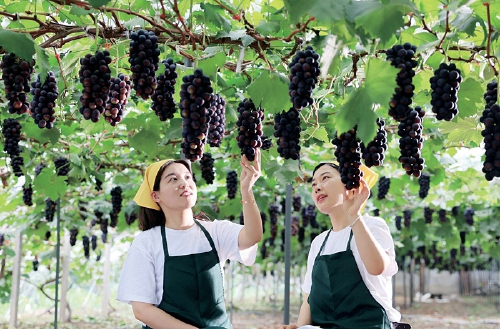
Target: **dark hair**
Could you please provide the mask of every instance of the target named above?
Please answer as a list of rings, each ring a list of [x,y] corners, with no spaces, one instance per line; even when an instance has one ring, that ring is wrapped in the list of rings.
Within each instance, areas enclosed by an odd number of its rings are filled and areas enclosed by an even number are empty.
[[[139,229],[144,231],[152,228],[158,226],[165,225],[166,219],[162,210],[157,210],[141,206],[139,211],[138,220],[138,225]],[[157,173],[153,187],[153,191],[159,191],[161,179],[163,173],[168,166],[173,163],[178,163],[184,165],[188,169],[191,174],[192,172],[189,162],[185,160],[171,160],[173,161],[168,161],[161,166]]]
[[[337,164],[329,162],[325,162],[318,164],[314,169],[312,175],[313,177],[315,173],[321,166],[327,165],[335,169],[340,172],[339,166]],[[312,182],[312,178],[311,176],[311,180]]]

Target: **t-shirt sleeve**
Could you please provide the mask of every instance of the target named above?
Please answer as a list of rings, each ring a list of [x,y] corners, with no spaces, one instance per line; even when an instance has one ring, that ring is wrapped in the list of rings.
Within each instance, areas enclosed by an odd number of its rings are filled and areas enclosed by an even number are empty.
[[[384,220],[380,218],[371,218],[369,221],[369,227],[370,231],[383,250],[386,251],[389,256],[390,260],[390,264],[387,268],[381,275],[388,276],[392,276],[396,274],[398,270],[398,267],[395,258],[395,249],[394,244],[390,230],[388,226]]]
[[[133,243],[128,252],[120,277],[117,296],[118,301],[126,303],[133,301],[148,303],[158,305],[159,303],[156,296],[156,289],[154,263],[152,256],[137,246],[136,247]]]
[[[238,244],[238,238],[241,230],[245,226],[225,220],[218,220],[216,224],[217,235],[219,244],[219,257],[221,262],[224,262],[228,259],[232,261],[237,261],[247,266],[251,265],[255,262],[258,244],[256,244],[244,250],[240,250]]]

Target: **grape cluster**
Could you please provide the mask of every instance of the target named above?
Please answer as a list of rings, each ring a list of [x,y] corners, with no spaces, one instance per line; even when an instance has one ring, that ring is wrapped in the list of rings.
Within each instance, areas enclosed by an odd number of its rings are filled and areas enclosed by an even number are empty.
[[[299,159],[301,146],[299,144],[300,134],[301,130],[300,123],[300,116],[298,110],[292,107],[288,110],[275,115],[274,119],[275,123],[274,128],[274,135],[277,139],[277,150],[281,157],[285,159],[291,159],[295,160]]]
[[[277,234],[278,224],[279,206],[275,204],[271,204],[269,207],[270,221],[270,226],[271,236],[273,240],[276,238]]]
[[[108,232],[108,219],[104,218],[101,218],[100,222],[100,228],[103,234],[103,236],[106,235]],[[105,238],[103,237],[103,242],[106,243],[104,240]]]
[[[237,175],[236,171],[233,170],[228,173],[226,179],[226,183],[228,194],[228,198],[230,199],[234,199],[236,195],[237,189]]]
[[[464,231],[460,231],[459,233],[462,246],[464,243],[465,245],[466,239],[466,232]]]
[[[495,177],[500,177],[500,106],[496,104],[497,98],[497,81],[492,81],[487,86],[487,91],[484,96],[487,103],[486,107],[479,120],[484,124],[484,128],[481,133],[483,138],[485,153],[485,159],[482,170],[485,175],[486,180],[491,181]]]
[[[96,235],[92,235],[90,241],[91,239],[91,246],[92,250],[95,250],[97,247],[97,237]]]
[[[46,231],[45,234],[45,240],[48,241],[49,240],[51,236],[51,232],[50,231]]]
[[[265,224],[267,220],[267,215],[263,212],[262,211],[260,212],[262,224],[263,233],[265,233]]]
[[[316,210],[314,205],[308,204],[306,207],[302,208],[301,212],[302,218],[302,227],[306,227],[309,225],[314,228],[318,228],[319,226],[316,220]]]
[[[79,232],[77,228],[75,227],[74,227],[70,229],[70,240],[69,238],[70,244],[71,246],[75,246],[77,240],[77,236]]]
[[[426,197],[427,197],[430,186],[430,175],[428,174],[422,174],[418,179],[419,187],[420,187],[419,192],[419,196],[422,200],[423,199]]]
[[[300,211],[301,209],[301,196],[299,195],[295,195],[293,198],[293,210],[296,211]]]
[[[396,79],[398,87],[395,88],[395,93],[390,101],[389,115],[397,121],[405,120],[408,114],[411,110],[410,104],[412,103],[412,99],[415,87],[412,83],[412,79],[415,75],[414,69],[417,65],[417,61],[413,59],[417,47],[408,43],[403,44],[405,45],[395,45],[386,51],[387,61],[390,61],[392,66],[400,69]]]
[[[452,210],[452,214],[453,216],[457,216],[459,213],[460,207],[458,206],[453,206],[451,212]]]
[[[226,100],[218,94],[214,94],[211,102],[212,108],[212,115],[210,120],[208,136],[208,141],[211,147],[218,147],[220,146],[225,133],[226,118],[225,113]]]
[[[290,82],[289,87],[289,96],[294,108],[299,111],[303,108],[314,104],[314,100],[312,98],[312,92],[318,81],[318,76],[320,75],[319,60],[319,54],[317,54],[311,46],[307,46],[305,51],[299,51],[297,52],[289,65],[290,71],[289,78]]]
[[[194,162],[200,160],[203,154],[204,147],[208,133],[211,116],[213,111],[211,105],[213,89],[209,77],[204,75],[202,69],[196,69],[193,75],[188,75],[183,77],[183,82],[180,93],[180,106],[183,128],[182,133],[183,141],[181,146],[186,159],[190,160]]]
[[[464,213],[465,220],[467,224],[472,226],[474,223],[474,219],[473,219],[475,211],[474,208],[467,208]]]
[[[2,247],[5,240],[5,238],[4,234],[0,233],[0,247]]]
[[[62,157],[58,157],[54,162],[57,175],[58,176],[67,176],[69,172],[70,164],[68,159]]]
[[[300,226],[298,230],[298,242],[301,243],[304,241],[305,237],[305,231],[304,227]]]
[[[398,127],[398,135],[400,136],[399,145],[401,156],[399,157],[399,161],[408,175],[412,175],[419,178],[424,167],[424,158],[421,157],[421,151],[423,143],[422,130],[422,123],[425,112],[418,106],[408,112],[408,116],[405,120],[401,121]]]
[[[4,147],[4,151],[10,156],[11,160],[11,164],[14,174],[18,177],[23,175],[22,168],[24,164],[23,158],[19,156],[21,152],[21,149],[19,145],[21,130],[22,127],[16,119],[8,118],[4,120],[2,128],[2,132],[5,138]]]
[[[379,181],[378,186],[378,197],[376,197],[380,200],[385,199],[390,187],[390,178],[385,176],[382,176]]]
[[[55,102],[59,95],[57,82],[53,72],[49,71],[44,83],[42,85],[40,75],[38,75],[37,80],[31,84],[32,87],[31,92],[33,99],[30,104],[30,111],[35,123],[41,129],[45,128],[52,129],[55,121]]]
[[[261,148],[263,149],[261,150],[269,150],[272,146],[272,141],[267,136],[263,135],[261,138],[262,144]]]
[[[458,110],[457,106],[458,96],[457,94],[460,87],[460,83],[462,82],[461,71],[457,69],[455,64],[451,64],[441,63],[438,69],[434,71],[434,76],[430,78],[430,85],[432,90],[431,99],[432,110],[436,115],[436,119],[449,121],[454,118],[454,116],[458,114]]]
[[[2,59],[0,63],[0,67],[2,70],[2,78],[5,88],[5,94],[8,101],[8,110],[10,114],[15,114],[13,113],[22,114],[28,112],[29,105],[27,95],[30,91],[30,79],[33,72],[34,61],[30,62],[19,58],[13,53],[8,53],[3,55]]]
[[[134,212],[133,212],[129,214],[126,213],[125,215],[125,219],[127,224],[130,225],[136,220],[137,220],[138,217],[136,213]]]
[[[46,167],[45,163],[41,162],[43,163],[39,163],[35,168],[35,177],[39,175],[43,169],[44,168]]]
[[[363,177],[363,173],[360,169],[361,163],[360,146],[360,142],[356,135],[357,134],[356,127],[340,135],[336,135],[332,142],[337,147],[334,153],[339,163],[339,169],[341,180],[348,190],[359,187],[361,177]]]
[[[291,234],[292,236],[296,236],[298,234],[299,226],[299,217],[295,215],[293,216],[291,216]]]
[[[214,164],[214,160],[211,155],[210,153],[204,153],[203,156],[200,161],[200,165],[202,173],[202,177],[207,183],[208,184],[213,184],[214,179],[215,175],[215,172],[213,164]]]
[[[122,188],[119,186],[117,186],[112,188],[110,194],[111,194],[112,212],[118,215],[121,210],[122,206]]]
[[[132,32],[130,36],[131,40],[129,50],[130,55],[129,62],[131,66],[133,86],[137,96],[145,100],[147,100],[154,92],[158,85],[156,74],[158,67],[160,51],[158,48],[158,37],[151,31],[139,30],[136,32]]]
[[[33,205],[32,198],[33,190],[31,184],[29,184],[28,187],[23,186],[23,201],[25,204],[25,205],[29,206]]]
[[[128,102],[129,94],[130,96],[131,84],[130,77],[121,73],[116,77],[111,77],[109,90],[108,101],[106,102],[104,114],[103,114],[106,121],[112,126],[116,126],[116,124],[122,121],[124,113],[124,108]]]
[[[110,53],[107,50],[103,51],[96,51],[95,55],[87,54],[80,61],[81,66],[79,72],[80,81],[84,87],[80,99],[81,104],[80,111],[85,120],[90,120],[93,122],[98,122],[100,118],[105,112],[105,108],[109,98],[110,84],[111,76],[109,66],[111,62]]]
[[[440,209],[438,212],[438,216],[440,221],[444,223],[447,221],[446,212],[446,210],[444,209]]]
[[[152,109],[162,122],[168,119],[172,119],[176,111],[176,106],[174,98],[176,79],[177,79],[178,75],[176,71],[176,65],[171,57],[161,62],[165,65],[165,70],[163,74],[160,74],[157,79],[158,86],[151,97],[152,101]]]
[[[434,210],[433,210],[429,207],[425,207],[424,210],[424,215],[425,223],[429,224],[432,223],[432,217]]]
[[[412,212],[411,210],[404,210],[403,212],[404,226],[406,227],[410,227],[411,222]]]
[[[382,118],[377,118],[378,129],[375,138],[365,147],[362,143],[361,147],[362,157],[366,166],[368,167],[377,166],[381,166],[385,157],[385,153],[384,153],[387,149],[387,134],[384,128],[385,126],[385,122]]]
[[[82,239],[84,252],[84,256],[88,259],[90,255],[90,244],[89,237],[87,236],[83,236]]]
[[[402,228],[402,217],[398,215],[395,218],[395,224],[396,228],[400,231]]]
[[[263,135],[262,128],[262,121],[264,118],[264,113],[260,106],[256,107],[251,99],[245,99],[239,103],[237,110],[239,114],[236,124],[238,128],[238,135],[236,138],[238,145],[241,150],[241,155],[245,155],[249,161],[253,161],[255,156],[256,149],[262,147],[262,143],[261,136]]]
[[[33,271],[38,271],[39,261],[36,259],[32,261],[33,269]]]
[[[56,202],[52,201],[50,198],[46,198],[45,201],[46,205],[45,212],[45,218],[48,222],[52,222],[53,221],[56,208]]]

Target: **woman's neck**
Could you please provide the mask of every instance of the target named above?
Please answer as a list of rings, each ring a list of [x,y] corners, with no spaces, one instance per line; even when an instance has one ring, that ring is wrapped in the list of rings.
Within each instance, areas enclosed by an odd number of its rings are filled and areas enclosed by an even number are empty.
[[[188,229],[194,225],[194,222],[192,209],[187,209],[185,210],[170,210],[164,211],[165,216],[166,220],[165,227],[176,230],[184,230]]]
[[[342,208],[340,209],[336,209],[329,214],[332,226],[332,230],[336,232],[340,231],[347,227],[349,224],[348,220],[343,209]]]

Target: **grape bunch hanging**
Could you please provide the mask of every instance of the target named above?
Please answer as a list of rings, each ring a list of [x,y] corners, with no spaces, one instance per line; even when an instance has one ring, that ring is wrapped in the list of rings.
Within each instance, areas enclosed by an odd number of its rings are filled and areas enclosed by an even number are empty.
[[[488,82],[486,94],[485,92],[484,97],[487,104],[479,120],[484,124],[484,128],[481,133],[483,138],[485,153],[485,158],[482,170],[485,175],[486,180],[491,181],[495,177],[500,177],[500,107],[497,103],[497,90],[498,86],[497,81]]]
[[[32,185],[30,184],[26,187],[27,186],[23,186],[23,200],[24,204],[28,206],[32,206],[33,205],[32,196],[33,192]]]
[[[444,223],[447,222],[446,210],[445,209],[442,209],[438,210],[438,217],[440,221]]]
[[[318,81],[318,76],[320,75],[319,60],[319,54],[317,54],[311,46],[307,46],[305,51],[299,51],[297,52],[289,65],[290,70],[289,79],[290,80],[289,87],[289,92],[290,100],[293,104],[293,108],[300,111],[303,108],[314,104],[314,101],[312,97],[312,92]]]
[[[471,226],[474,224],[474,219],[475,209],[471,207],[472,208],[469,208],[465,209],[464,216],[466,223]]]
[[[116,124],[122,121],[124,113],[124,108],[128,102],[129,94],[130,96],[131,84],[130,77],[121,73],[116,78],[112,77],[111,78],[108,101],[106,103],[104,114],[105,120],[112,126],[116,126]]]
[[[400,154],[399,161],[408,175],[412,175],[419,178],[424,167],[425,160],[421,155],[421,151],[423,144],[422,129],[423,131],[422,123],[425,112],[418,106],[409,112],[408,117],[399,124],[398,129]]]
[[[430,175],[428,174],[423,174],[419,177],[418,181],[419,185],[419,196],[422,200],[423,199],[426,197],[427,197],[430,186]]]
[[[434,210],[433,210],[429,207],[424,207],[424,216],[425,222],[426,224],[430,224],[432,221],[432,217]]]
[[[377,129],[376,135],[373,140],[366,145],[366,148],[363,143],[361,146],[362,157],[364,162],[367,167],[377,166],[381,166],[385,157],[385,152],[387,149],[387,134],[384,128],[385,126],[385,121],[378,117],[376,122],[378,126],[378,131]]]
[[[90,244],[89,237],[87,236],[83,236],[82,239],[83,246],[84,252],[84,257],[88,259],[90,255]]]
[[[385,176],[382,176],[379,181],[378,186],[378,197],[376,197],[380,200],[385,199],[390,187],[390,178]]]
[[[158,67],[160,51],[158,48],[158,37],[151,31],[139,30],[136,32],[132,32],[130,36],[131,40],[129,50],[130,53],[129,62],[131,66],[133,88],[136,92],[137,96],[145,100],[149,99],[153,94],[158,85],[156,74]]]
[[[361,156],[360,151],[361,147],[361,143],[357,136],[357,126],[347,132],[335,136],[332,142],[336,147],[334,154],[339,162],[339,169],[341,180],[348,190],[359,187],[361,178],[363,177],[363,173],[360,168],[361,166]]]
[[[239,103],[237,110],[239,114],[236,124],[238,128],[238,135],[236,138],[238,145],[241,150],[241,155],[245,155],[249,161],[254,161],[256,150],[262,146],[261,136],[263,135],[262,126],[262,121],[264,118],[264,113],[260,106],[257,108],[251,99],[245,99]]]
[[[226,120],[225,111],[226,101],[223,97],[218,94],[214,94],[212,100],[212,115],[210,121],[208,136],[208,141],[210,146],[214,147],[218,147],[220,146],[225,133]]]
[[[45,201],[46,205],[45,210],[45,218],[48,222],[52,222],[53,221],[56,209],[56,202],[55,202],[49,198],[46,198]]]
[[[12,169],[15,175],[15,176],[19,177],[23,175],[22,168],[24,164],[23,158],[20,157],[21,149],[19,145],[20,140],[21,136],[21,130],[22,126],[20,124],[16,119],[8,118],[4,120],[2,127],[2,132],[4,136],[5,140],[4,145],[4,152],[10,155]]]
[[[62,157],[58,157],[54,162],[57,175],[58,176],[67,176],[69,172],[70,168],[70,164],[68,159]]]
[[[77,236],[79,232],[79,230],[75,227],[74,227],[70,229],[70,240],[69,238],[70,244],[71,246],[75,246],[77,240]]]
[[[182,119],[182,124],[183,128],[182,133],[183,141],[181,147],[186,159],[194,162],[200,160],[202,156],[208,133],[210,121],[212,114],[211,104],[213,89],[209,77],[203,74],[202,69],[196,69],[192,75],[187,75],[182,78],[183,82],[180,93],[180,107]]]
[[[264,135],[261,137],[262,145],[261,149],[264,150],[269,150],[272,146],[272,141],[266,136]]]
[[[237,191],[237,175],[236,171],[232,170],[227,174],[226,181],[226,185],[228,193],[228,198],[230,199],[234,199],[236,195]]]
[[[176,106],[174,98],[176,79],[177,79],[178,75],[176,71],[176,64],[171,57],[161,62],[165,66],[165,71],[157,77],[158,86],[151,97],[152,101],[151,108],[159,118],[161,122],[173,118],[176,111]]]
[[[213,184],[213,183],[215,176],[215,172],[213,164],[214,164],[214,160],[211,155],[210,153],[204,153],[200,161],[200,165],[202,173],[202,177],[207,183],[208,184]]]
[[[455,64],[451,64],[441,63],[438,69],[434,71],[434,76],[430,78],[430,85],[432,90],[431,99],[432,110],[436,115],[436,119],[449,121],[454,118],[454,116],[458,114],[458,110],[457,106],[458,96],[457,94],[460,87],[460,83],[462,82],[461,71],[457,69]]]
[[[110,72],[109,65],[111,61],[110,53],[106,50],[104,51],[96,51],[95,55],[90,54],[86,54],[80,61],[81,66],[79,72],[80,81],[83,86],[82,94],[80,98],[81,105],[80,112],[83,116],[85,120],[90,120],[95,123],[99,121],[101,115],[105,114],[105,109],[109,96],[111,75]]]
[[[300,123],[300,116],[299,111],[292,107],[287,111],[283,111],[280,113],[275,115],[274,120],[275,121],[274,128],[274,135],[277,139],[277,150],[281,157],[285,159],[291,159],[296,160],[300,158],[300,151],[301,147],[299,143],[301,130]]]
[[[117,224],[117,219],[122,207],[122,189],[120,186],[116,186],[112,188],[110,193],[111,195],[112,212],[110,214],[110,227],[114,228]]]
[[[45,128],[49,129],[53,128],[55,120],[55,102],[59,95],[57,82],[53,72],[49,71],[44,83],[42,85],[40,75],[38,75],[37,80],[32,83],[31,95],[33,95],[33,99],[30,104],[30,111],[35,123],[41,129]]]
[[[2,78],[5,88],[5,94],[8,101],[7,107],[10,114],[15,114],[13,113],[22,114],[28,112],[29,106],[27,95],[30,91],[30,79],[33,72],[34,61],[27,61],[20,58],[13,53],[8,53],[3,55],[0,63],[0,67],[2,70]]]

